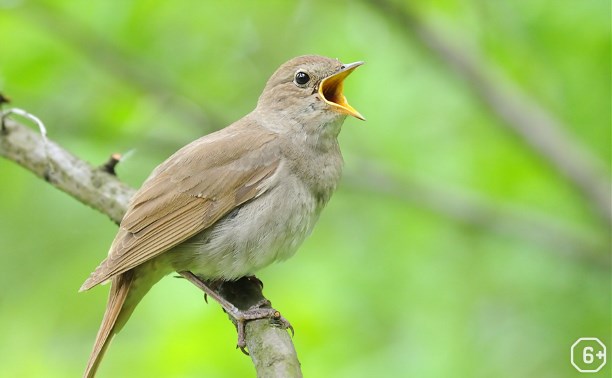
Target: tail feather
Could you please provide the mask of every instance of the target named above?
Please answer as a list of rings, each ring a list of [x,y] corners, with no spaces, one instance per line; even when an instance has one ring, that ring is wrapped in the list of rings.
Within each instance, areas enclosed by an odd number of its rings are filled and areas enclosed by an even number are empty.
[[[118,318],[122,311],[133,281],[133,272],[129,271],[112,278],[112,280],[107,307],[92,351],[84,375],[85,378],[93,378],[106,349],[108,346],[113,336],[123,324],[117,324]],[[131,314],[132,309],[126,309],[129,313],[125,315]]]

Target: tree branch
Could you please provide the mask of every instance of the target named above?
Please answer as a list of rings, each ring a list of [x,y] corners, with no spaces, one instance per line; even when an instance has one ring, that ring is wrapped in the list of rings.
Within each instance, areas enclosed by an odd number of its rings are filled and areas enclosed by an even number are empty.
[[[609,173],[602,162],[571,137],[568,133],[569,128],[519,90],[513,87],[490,67],[478,60],[474,54],[470,55],[463,49],[458,48],[440,33],[425,23],[409,5],[389,0],[366,0],[388,18],[401,26],[408,36],[419,42],[466,81],[468,85],[483,103],[513,132],[520,136],[558,172],[579,189],[592,206],[608,223],[612,223],[612,200],[610,192],[611,183]]]
[[[17,163],[57,188],[96,210],[108,216],[117,224],[121,221],[129,200],[136,191],[103,170],[95,167],[71,154],[50,140],[45,141],[40,134],[9,119],[5,119],[4,128],[0,137],[0,155]]]
[[[97,168],[71,154],[55,143],[26,127],[12,120],[5,118],[0,131],[0,155],[19,164],[57,188],[109,217],[117,224],[121,221],[129,200],[135,191],[111,174],[105,166]],[[261,319],[247,323],[246,336],[247,346],[258,377],[301,377],[300,363],[290,337],[286,330],[278,327],[268,319]],[[259,284],[250,280],[240,280],[235,282],[224,283],[219,292],[228,295],[227,299],[240,309],[264,298]]]
[[[503,236],[508,236],[540,246],[560,257],[569,258],[597,268],[609,269],[610,265],[608,239],[599,235],[597,231],[575,225],[554,217],[523,207],[506,203],[499,203],[475,194],[451,188],[444,188],[392,174],[388,169],[365,159],[354,159],[353,165],[359,167],[359,172],[346,172],[343,186],[346,190],[359,191],[368,196],[387,197],[404,204],[421,208],[468,227],[472,227]]]

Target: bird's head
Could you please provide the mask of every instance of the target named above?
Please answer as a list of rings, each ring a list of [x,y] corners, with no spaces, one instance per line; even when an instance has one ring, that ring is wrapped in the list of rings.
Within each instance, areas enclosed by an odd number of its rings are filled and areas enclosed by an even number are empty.
[[[363,116],[348,103],[343,93],[343,86],[345,78],[364,62],[344,64],[337,60],[321,56],[308,55],[294,58],[280,66],[268,81],[264,90],[258,101],[258,110],[272,113],[283,118],[290,118],[302,123],[318,120],[320,124],[335,123],[349,115],[365,121]]]

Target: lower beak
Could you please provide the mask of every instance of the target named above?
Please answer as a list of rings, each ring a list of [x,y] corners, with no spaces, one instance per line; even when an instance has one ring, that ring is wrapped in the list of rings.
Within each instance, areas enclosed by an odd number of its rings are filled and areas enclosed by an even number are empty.
[[[342,67],[339,71],[323,79],[320,84],[318,92],[322,99],[336,111],[340,113],[350,115],[362,120],[366,120],[363,116],[347,102],[346,98],[343,93],[343,87],[344,79],[358,67],[365,63],[360,61],[344,65]]]

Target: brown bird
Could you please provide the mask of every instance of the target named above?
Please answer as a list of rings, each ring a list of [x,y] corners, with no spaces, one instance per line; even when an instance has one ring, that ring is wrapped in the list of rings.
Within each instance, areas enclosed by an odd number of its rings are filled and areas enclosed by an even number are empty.
[[[83,284],[80,291],[84,291],[110,279],[111,285],[108,303],[84,376],[93,377],[111,337],[122,328],[138,303],[151,287],[164,276],[175,271],[202,287],[199,277],[205,280],[234,280],[247,276],[272,263],[291,257],[313,228],[323,208],[336,188],[340,178],[343,162],[337,140],[342,125],[347,115],[364,119],[346,100],[343,94],[343,81],[361,62],[346,64],[321,56],[301,56],[286,62],[269,79],[254,111],[227,127],[196,140],[179,150],[156,168],[132,198],[107,257]],[[272,312],[259,308],[240,311],[204,286],[205,292],[217,300],[238,322],[239,346],[244,347],[244,321],[271,316]]]

